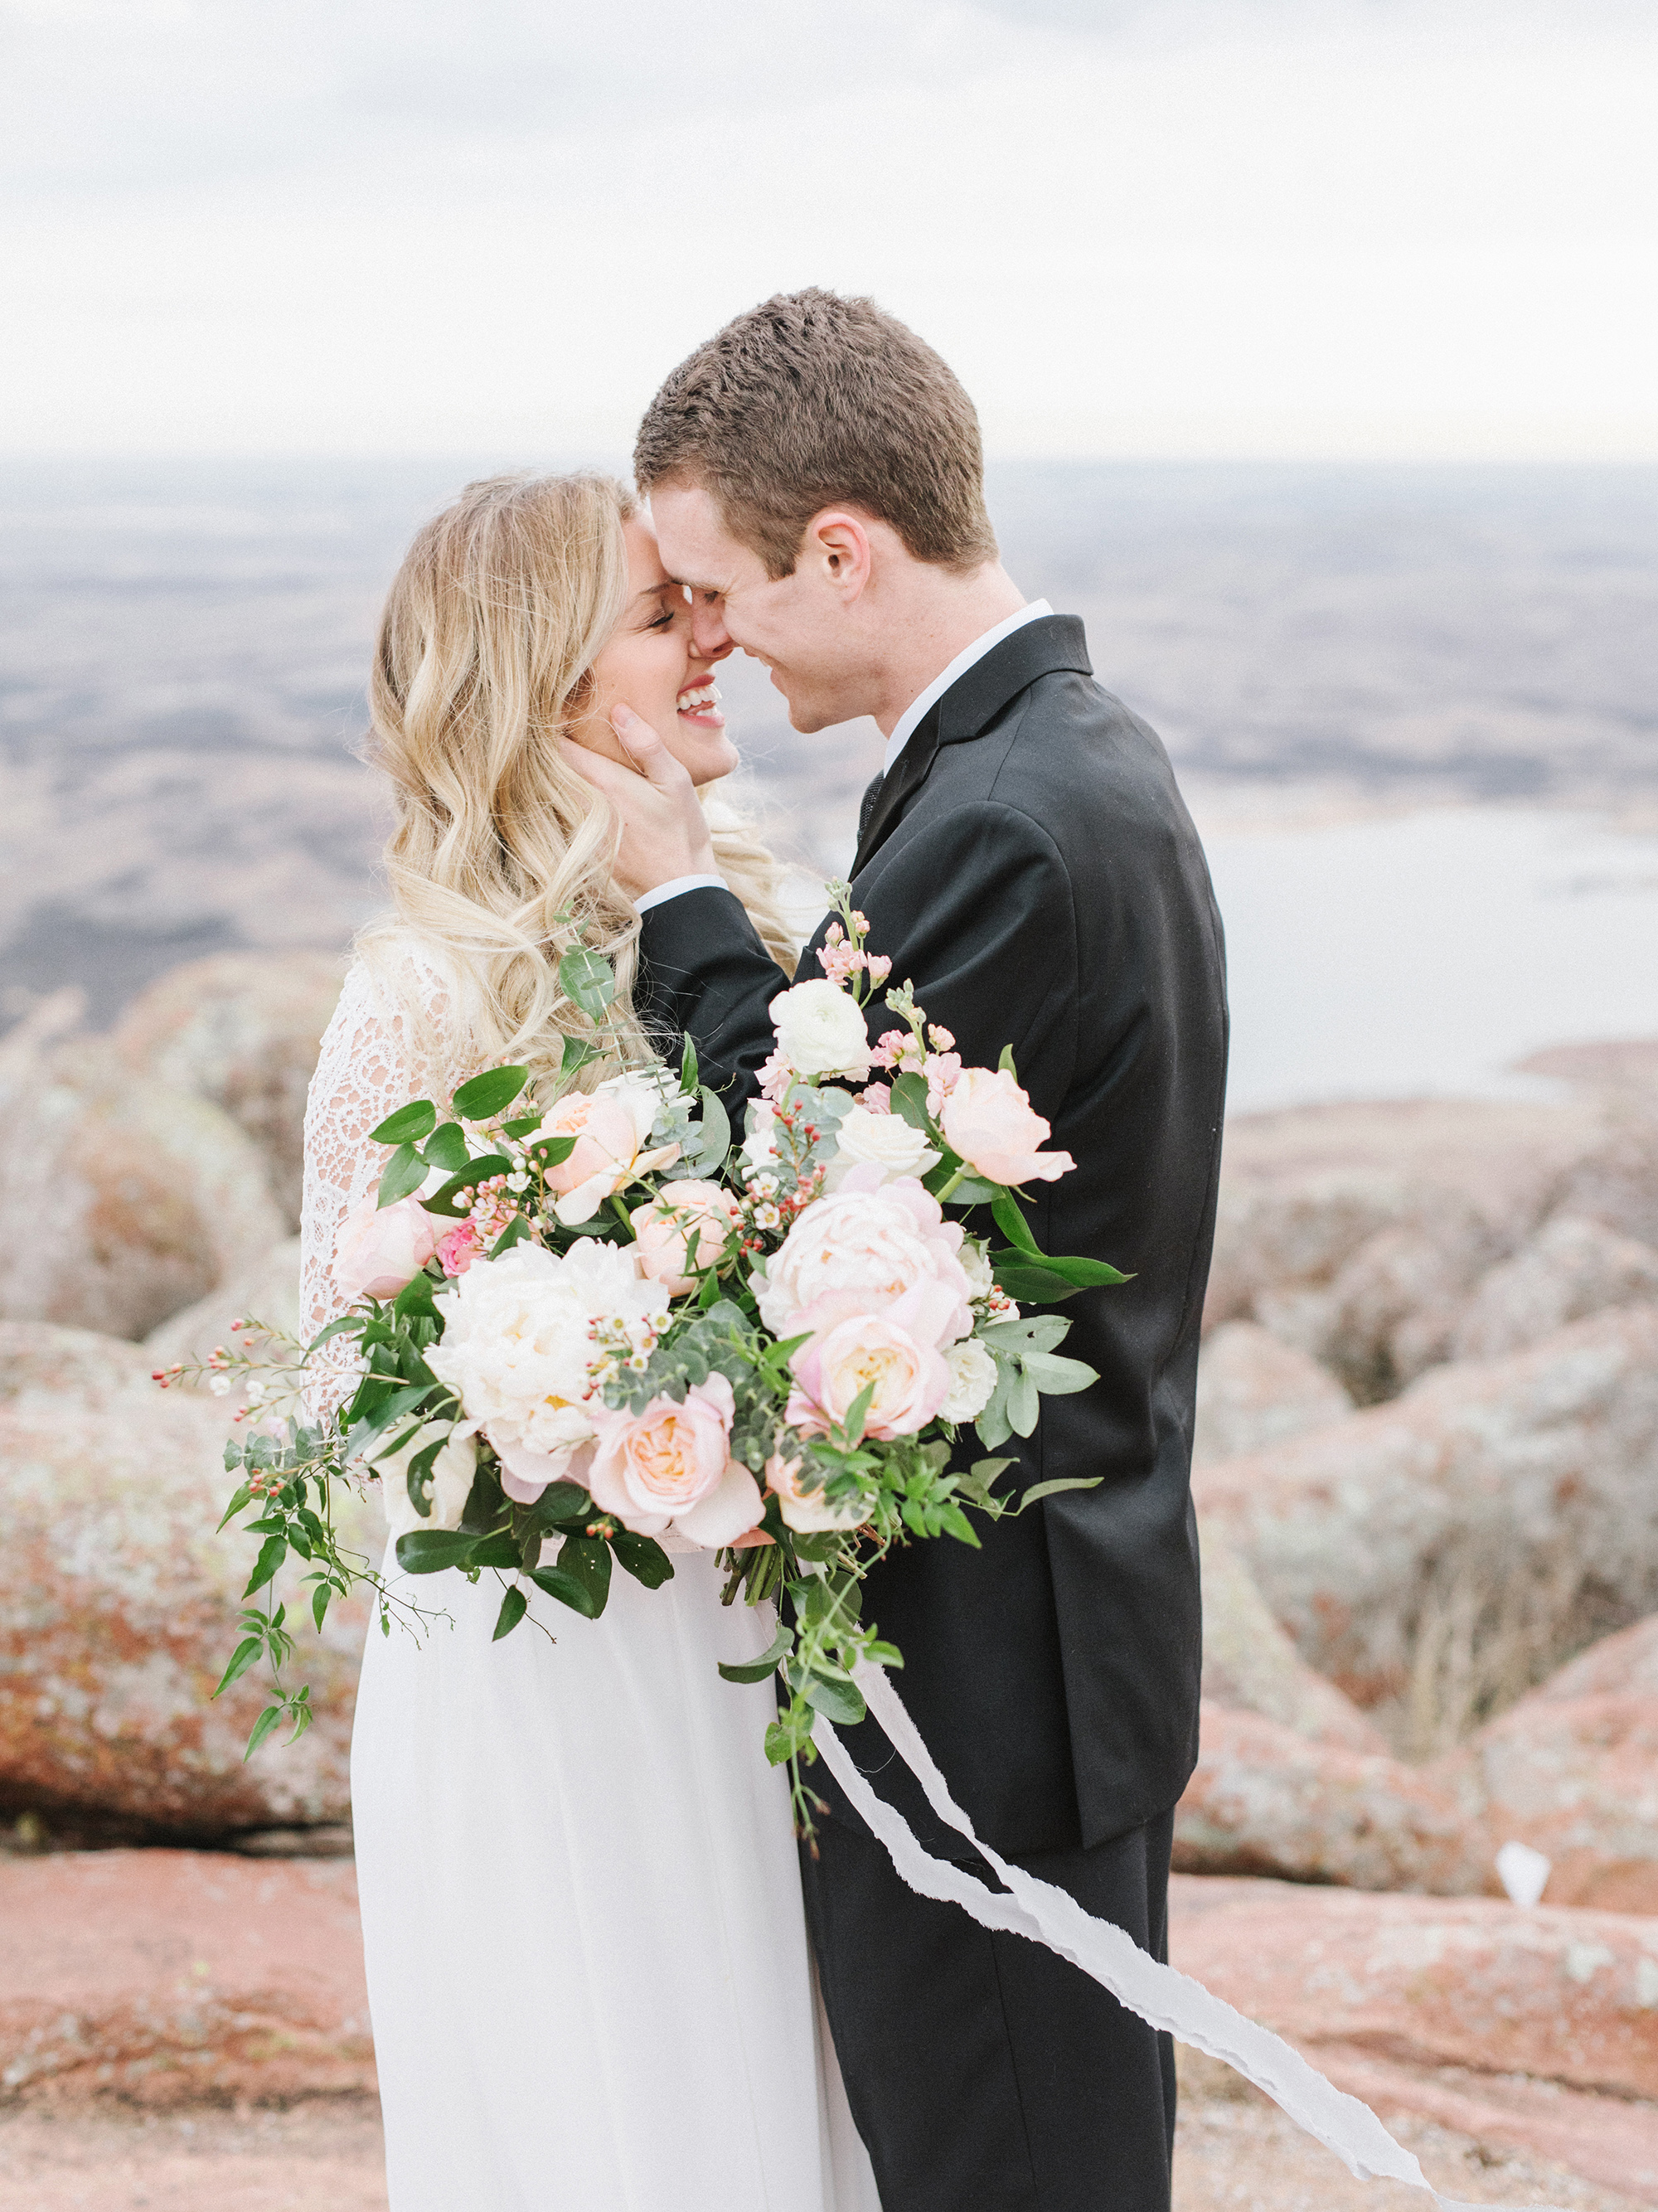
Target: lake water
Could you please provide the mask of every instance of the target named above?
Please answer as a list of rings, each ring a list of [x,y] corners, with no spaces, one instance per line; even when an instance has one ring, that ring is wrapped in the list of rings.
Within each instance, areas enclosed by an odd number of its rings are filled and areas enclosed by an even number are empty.
[[[1206,833],[1230,937],[1237,1022],[1233,1103],[1490,1085],[1517,1051],[1573,1036],[1658,1030],[1653,939],[1658,786],[1658,471],[1030,465],[993,471],[992,502],[1009,568],[1027,591],[1085,617],[1097,674],[1163,733]],[[384,586],[417,522],[484,463],[0,465],[0,1019],[66,981],[83,986],[98,1021],[164,968],[221,945],[341,945],[380,901],[373,866],[381,830],[373,785],[353,756],[363,726],[362,678]],[[750,793],[781,848],[818,875],[847,864],[858,798],[881,748],[867,722],[800,739],[757,667],[729,663],[721,678]]]

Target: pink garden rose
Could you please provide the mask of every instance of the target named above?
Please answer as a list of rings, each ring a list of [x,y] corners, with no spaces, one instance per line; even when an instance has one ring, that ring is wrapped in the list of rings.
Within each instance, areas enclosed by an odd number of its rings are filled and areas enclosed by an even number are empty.
[[[1003,1185],[1018,1185],[1032,1180],[1056,1181],[1077,1164],[1066,1152],[1043,1153],[1039,1149],[1051,1135],[1050,1123],[1030,1108],[1028,1095],[1010,1072],[969,1068],[957,1075],[944,1102],[940,1120],[945,1137],[957,1153],[977,1174]]]
[[[683,1404],[659,1395],[640,1413],[594,1407],[591,1415],[599,1437],[586,1480],[595,1504],[640,1534],[658,1535],[672,1524],[677,1533],[711,1549],[723,1547],[753,1528],[763,1513],[759,1487],[749,1470],[730,1456],[729,1439],[735,1404],[732,1386],[723,1374],[689,1387]]]
[[[740,1218],[736,1203],[722,1188],[707,1181],[690,1179],[665,1182],[654,1200],[633,1210],[630,1218],[635,1234],[634,1257],[641,1273],[660,1283],[671,1297],[683,1294],[695,1287],[696,1274],[687,1272],[688,1261],[702,1269],[713,1265],[723,1251],[728,1234]]]
[[[371,1195],[345,1217],[336,1246],[333,1273],[340,1293],[349,1304],[366,1297],[383,1301],[394,1298],[436,1255],[448,1224],[428,1212],[412,1195],[381,1209]]]
[[[666,1164],[678,1155],[677,1144],[643,1152],[660,1100],[654,1085],[624,1077],[591,1093],[569,1092],[555,1103],[544,1117],[537,1135],[544,1138],[571,1137],[576,1141],[568,1158],[547,1170],[547,1186],[558,1195],[555,1212],[567,1226],[592,1218],[605,1199],[647,1170]]]
[[[859,1526],[866,1515],[861,1502],[853,1502],[837,1509],[826,1504],[822,1490],[804,1491],[799,1480],[805,1460],[799,1455],[790,1457],[774,1453],[765,1468],[767,1488],[778,1496],[781,1516],[786,1525],[797,1533],[809,1534]]]
[[[802,1433],[820,1432],[844,1420],[849,1408],[866,1388],[874,1390],[865,1419],[865,1435],[884,1440],[916,1434],[940,1411],[950,1389],[950,1370],[939,1352],[883,1314],[844,1321],[803,1345],[790,1361],[797,1382],[786,1409],[786,1420]]]
[[[782,1339],[826,1329],[847,1318],[879,1313],[931,1349],[970,1333],[969,1288],[958,1256],[963,1234],[959,1223],[945,1221],[938,1201],[912,1177],[882,1183],[882,1168],[864,1163],[850,1170],[836,1192],[808,1207],[797,1219],[756,1286],[765,1325]]]

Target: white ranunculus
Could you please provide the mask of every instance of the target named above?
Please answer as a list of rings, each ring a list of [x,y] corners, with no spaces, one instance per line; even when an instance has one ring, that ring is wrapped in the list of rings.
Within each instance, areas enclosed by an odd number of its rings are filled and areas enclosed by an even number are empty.
[[[425,1355],[434,1374],[459,1395],[468,1419],[482,1424],[498,1451],[532,1453],[538,1480],[554,1480],[568,1467],[571,1455],[596,1434],[589,1415],[591,1322],[604,1320],[666,1325],[669,1295],[660,1284],[640,1278],[629,1249],[584,1237],[560,1258],[535,1245],[521,1243],[495,1260],[475,1261],[436,1301],[446,1321],[443,1339]]]
[[[965,1238],[958,1255],[963,1271],[967,1277],[972,1297],[976,1300],[987,1297],[994,1286],[994,1279],[987,1248],[982,1241],[969,1237]]]
[[[876,1113],[855,1104],[842,1116],[836,1132],[836,1152],[828,1174],[826,1188],[835,1189],[853,1165],[867,1164],[878,1167],[884,1182],[904,1176],[921,1177],[939,1163],[942,1154],[929,1146],[926,1135],[898,1115]]]
[[[825,978],[798,984],[772,1000],[768,1010],[782,1057],[797,1073],[807,1077],[835,1073],[865,1077],[872,1064],[865,1016],[848,994]]]
[[[384,1509],[392,1538],[422,1530],[451,1530],[459,1528],[475,1477],[477,1453],[471,1434],[452,1435],[434,1458],[428,1494],[428,1515],[420,1516],[409,1495],[407,1478],[410,1462],[445,1431],[446,1424],[427,1421],[404,1443],[370,1462],[381,1480]]]
[[[996,1361],[987,1347],[976,1339],[969,1338],[947,1347],[944,1356],[950,1374],[949,1389],[941,1410],[943,1419],[956,1425],[975,1419],[988,1403],[997,1383]]]

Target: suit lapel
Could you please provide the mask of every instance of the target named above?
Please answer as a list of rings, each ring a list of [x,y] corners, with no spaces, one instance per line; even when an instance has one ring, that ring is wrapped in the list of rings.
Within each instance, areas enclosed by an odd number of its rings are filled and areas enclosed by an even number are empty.
[[[1082,621],[1072,617],[1043,617],[1016,630],[969,669],[922,717],[891,771],[867,793],[861,813],[859,844],[852,871],[853,879],[868,865],[901,817],[907,802],[925,781],[941,745],[963,742],[979,735],[1014,697],[1042,675],[1064,670],[1092,675]]]
[[[939,724],[939,702],[935,702],[912,732],[898,761],[872,791],[873,804],[864,810],[858,849],[852,872],[854,878],[866,865],[898,818],[906,799],[924,781],[936,752]]]

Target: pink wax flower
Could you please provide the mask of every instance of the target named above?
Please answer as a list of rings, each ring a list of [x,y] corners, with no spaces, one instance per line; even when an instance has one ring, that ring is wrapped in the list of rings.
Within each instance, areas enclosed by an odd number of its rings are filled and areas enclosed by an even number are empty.
[[[971,1068],[959,1074],[944,1101],[940,1118],[945,1137],[958,1156],[980,1176],[1005,1185],[1017,1185],[1033,1180],[1054,1181],[1076,1167],[1068,1152],[1042,1152],[1039,1149],[1051,1135],[1050,1123],[1030,1107],[1028,1096],[1009,1072]]]
[[[366,1297],[383,1301],[394,1298],[437,1253],[446,1226],[440,1218],[429,1215],[412,1195],[381,1209],[371,1195],[346,1217],[335,1247],[334,1281],[348,1304]]]

